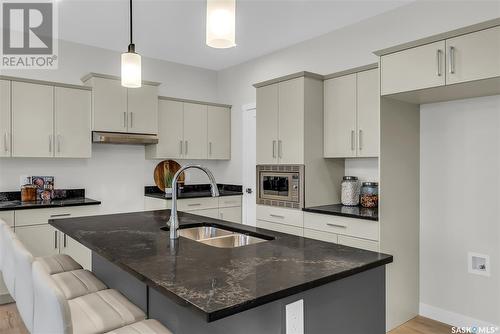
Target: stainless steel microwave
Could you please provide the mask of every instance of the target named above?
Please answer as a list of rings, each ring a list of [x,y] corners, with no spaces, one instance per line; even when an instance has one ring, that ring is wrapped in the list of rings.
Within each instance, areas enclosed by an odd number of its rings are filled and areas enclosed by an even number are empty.
[[[304,206],[304,165],[257,165],[257,204],[300,209]]]

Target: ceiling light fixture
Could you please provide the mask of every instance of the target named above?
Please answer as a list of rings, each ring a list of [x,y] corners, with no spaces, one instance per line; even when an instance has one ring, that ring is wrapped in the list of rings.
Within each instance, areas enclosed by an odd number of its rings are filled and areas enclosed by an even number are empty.
[[[135,52],[135,44],[133,44],[133,29],[132,0],[130,0],[130,43],[128,46],[128,52],[122,53],[121,58],[121,85],[128,88],[137,88],[141,87],[142,82],[141,65],[141,56]]]
[[[235,47],[235,22],[236,0],[207,0],[206,34],[206,44],[211,47],[216,48],[228,48]]]

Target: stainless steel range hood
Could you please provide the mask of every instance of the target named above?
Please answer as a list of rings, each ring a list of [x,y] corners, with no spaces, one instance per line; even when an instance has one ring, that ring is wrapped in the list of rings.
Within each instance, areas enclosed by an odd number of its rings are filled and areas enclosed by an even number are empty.
[[[141,145],[156,144],[158,143],[158,139],[157,135],[139,134],[120,133],[110,132],[106,132],[92,131],[92,142],[96,143],[111,144]]]

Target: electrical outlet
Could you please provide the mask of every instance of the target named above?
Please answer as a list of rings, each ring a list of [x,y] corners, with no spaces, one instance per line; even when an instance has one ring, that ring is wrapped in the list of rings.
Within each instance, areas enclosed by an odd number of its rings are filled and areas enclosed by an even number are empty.
[[[469,273],[486,276],[490,276],[490,259],[488,255],[468,252],[468,269]]]
[[[304,334],[304,303],[303,299],[294,302],[286,305],[286,334]]]

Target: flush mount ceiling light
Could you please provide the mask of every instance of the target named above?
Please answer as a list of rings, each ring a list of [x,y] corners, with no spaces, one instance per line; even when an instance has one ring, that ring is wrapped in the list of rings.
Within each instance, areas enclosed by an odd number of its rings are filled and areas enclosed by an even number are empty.
[[[236,0],[207,0],[206,34],[206,44],[211,47],[216,48],[230,48],[236,46],[235,41],[235,18]]]
[[[128,52],[122,53],[121,58],[121,85],[128,88],[137,88],[141,87],[142,82],[141,67],[141,56],[135,52],[135,44],[133,44],[133,28],[132,23],[133,19],[132,12],[132,0],[130,0],[130,43],[128,46]]]

